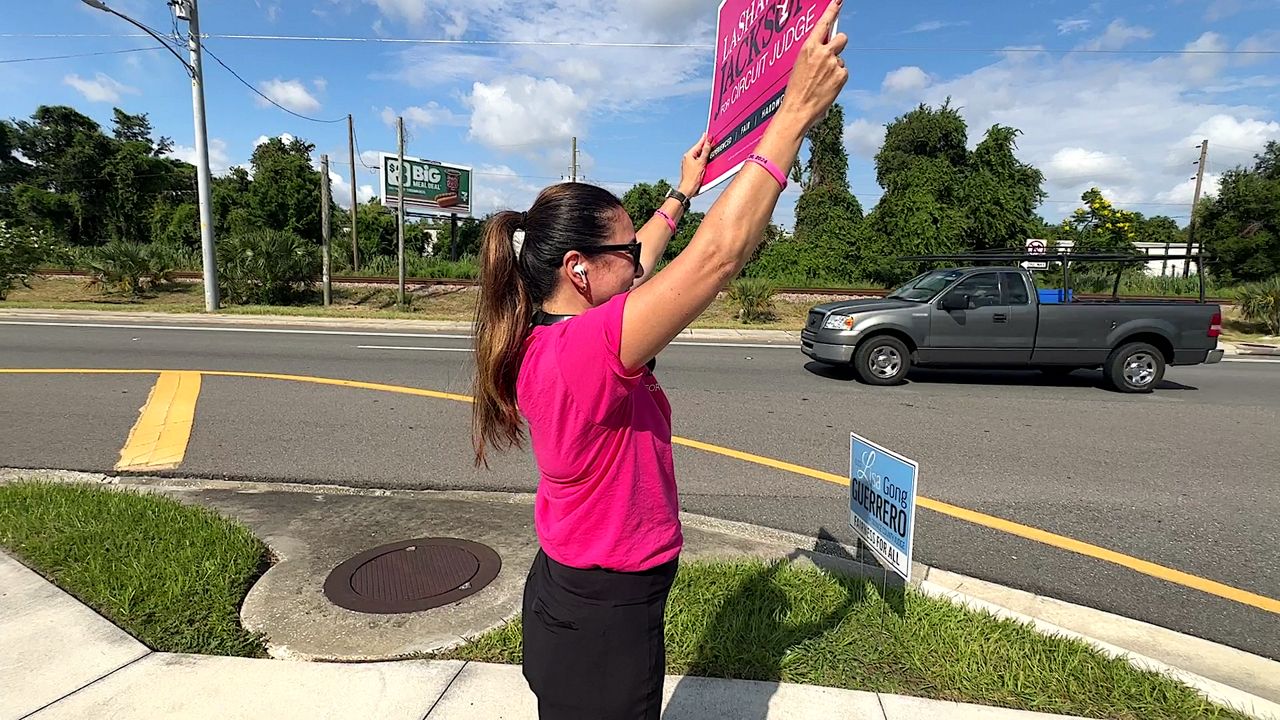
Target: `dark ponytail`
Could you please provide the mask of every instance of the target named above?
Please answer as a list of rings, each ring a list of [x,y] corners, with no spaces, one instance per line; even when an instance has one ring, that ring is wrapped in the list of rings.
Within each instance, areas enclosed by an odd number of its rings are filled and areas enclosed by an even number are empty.
[[[606,243],[622,206],[617,197],[605,189],[582,183],[565,183],[545,188],[528,212],[501,211],[490,218],[483,234],[480,257],[480,295],[474,325],[476,375],[473,394],[472,431],[476,465],[487,465],[486,451],[489,446],[501,450],[522,445],[523,427],[516,401],[516,386],[524,344],[534,311],[551,296],[559,279],[564,256],[569,251]],[[514,238],[519,229],[525,233],[517,256]]]

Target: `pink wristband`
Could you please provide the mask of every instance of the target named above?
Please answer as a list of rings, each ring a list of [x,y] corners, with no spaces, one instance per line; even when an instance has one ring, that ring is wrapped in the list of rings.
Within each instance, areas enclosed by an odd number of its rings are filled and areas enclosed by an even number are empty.
[[[677,224],[669,215],[660,209],[655,211],[655,215],[660,216],[663,218],[673,234],[677,232]]]
[[[754,162],[769,172],[784,191],[787,186],[787,180],[786,176],[777,165],[768,159],[758,154],[752,154],[745,160],[748,162]]]

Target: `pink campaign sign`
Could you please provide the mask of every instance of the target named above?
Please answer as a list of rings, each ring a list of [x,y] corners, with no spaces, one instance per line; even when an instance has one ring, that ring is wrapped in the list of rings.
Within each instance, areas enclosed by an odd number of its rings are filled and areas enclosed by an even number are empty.
[[[723,0],[719,6],[714,79],[708,125],[708,135],[712,148],[703,186],[704,190],[732,177],[755,148],[780,104],[800,49],[831,0]]]

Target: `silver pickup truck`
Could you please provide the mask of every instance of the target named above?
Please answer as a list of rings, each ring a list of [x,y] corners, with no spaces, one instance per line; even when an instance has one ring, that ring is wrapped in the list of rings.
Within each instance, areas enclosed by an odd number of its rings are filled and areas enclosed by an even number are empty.
[[[880,299],[850,300],[819,305],[811,309],[802,336],[802,353],[823,364],[851,366],[860,378],[873,386],[902,383],[912,366],[955,366],[1039,369],[1047,373],[1068,373],[1076,369],[1101,368],[1107,383],[1121,392],[1149,392],[1160,384],[1167,366],[1220,362],[1223,352],[1216,347],[1221,329],[1220,307],[1209,303],[1105,300],[1085,301],[1068,297],[1069,302],[1042,302],[1031,274],[1017,266],[948,268],[922,274]]]

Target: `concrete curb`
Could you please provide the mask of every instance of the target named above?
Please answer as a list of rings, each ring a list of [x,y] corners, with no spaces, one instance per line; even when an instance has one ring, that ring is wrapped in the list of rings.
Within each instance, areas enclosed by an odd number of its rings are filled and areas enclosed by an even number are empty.
[[[1008,607],[1020,603],[995,601],[991,597],[1052,601],[1059,616],[1075,619],[1065,623],[1092,629],[1103,621],[1124,628],[1130,636],[1155,630],[1161,642],[1187,645],[1186,657],[1218,653],[1230,674],[1252,671],[1258,682],[1275,684],[1280,675],[1280,664],[1225,646],[1112,614],[1024,592],[916,563],[912,566],[913,584],[922,593],[1027,624],[1041,633],[1080,640],[1111,657],[1125,660],[1140,669],[1160,673],[1194,688],[1211,701],[1264,720],[1280,720],[1280,703],[1182,668],[1099,637]],[[280,491],[358,495],[374,497],[437,497],[531,505],[532,494],[471,491],[382,490],[311,484],[136,477],[46,470],[15,470],[0,468],[0,483],[13,482],[20,474],[41,474],[56,482],[104,484],[151,491],[167,488],[234,489],[244,491]],[[879,577],[889,584],[902,584],[877,565],[862,561],[867,556],[837,542],[818,540],[815,550],[815,538],[776,529],[682,512],[682,520],[690,527],[793,546],[809,561],[822,568],[853,575]],[[966,590],[983,587],[989,589],[980,596]]]

